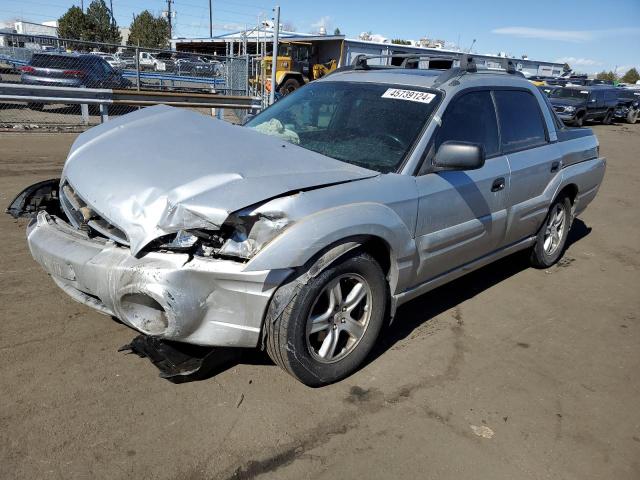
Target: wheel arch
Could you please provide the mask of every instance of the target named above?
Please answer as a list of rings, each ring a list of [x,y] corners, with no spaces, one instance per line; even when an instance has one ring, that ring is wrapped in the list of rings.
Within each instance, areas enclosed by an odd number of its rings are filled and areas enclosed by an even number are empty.
[[[567,195],[571,202],[573,206],[577,197],[579,191],[578,186],[574,183],[570,183],[565,185],[559,190],[554,199],[554,200],[562,195]]]

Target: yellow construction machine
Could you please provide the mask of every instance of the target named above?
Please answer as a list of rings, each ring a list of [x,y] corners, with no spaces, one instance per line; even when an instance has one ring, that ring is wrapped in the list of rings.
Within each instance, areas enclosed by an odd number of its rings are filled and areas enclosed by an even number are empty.
[[[284,41],[279,44],[276,67],[276,91],[283,95],[290,93],[312,80],[316,80],[329,73],[337,68],[337,59],[332,59],[324,63],[314,62],[317,58],[313,44],[305,42],[288,42]],[[271,91],[271,75],[273,56],[266,56],[262,62],[261,75],[267,90]]]

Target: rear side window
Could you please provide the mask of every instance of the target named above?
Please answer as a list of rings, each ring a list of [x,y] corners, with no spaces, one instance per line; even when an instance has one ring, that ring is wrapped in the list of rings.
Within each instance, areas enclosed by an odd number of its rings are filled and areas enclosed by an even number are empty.
[[[450,141],[464,141],[484,146],[486,156],[490,156],[499,152],[497,121],[494,106],[489,91],[475,91],[463,95],[452,100],[444,113],[441,126],[437,133],[434,146],[436,151],[443,142]]]
[[[543,118],[536,98],[530,92],[510,90],[500,90],[494,92],[498,113],[503,153],[508,153],[538,146],[546,143],[546,134]]]

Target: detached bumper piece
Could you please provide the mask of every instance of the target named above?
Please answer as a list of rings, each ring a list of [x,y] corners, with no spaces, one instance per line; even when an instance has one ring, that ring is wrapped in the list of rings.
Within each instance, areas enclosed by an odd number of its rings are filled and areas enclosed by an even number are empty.
[[[59,186],[60,178],[42,181],[28,187],[18,194],[6,209],[6,213],[15,218],[32,218],[36,216],[39,211],[46,210],[55,215],[62,216],[59,206]]]
[[[130,344],[125,345],[118,349],[119,352],[126,352],[138,355],[141,358],[148,358],[160,371],[159,376],[177,383],[211,377],[220,368],[228,365],[241,354],[238,349],[205,347],[164,340],[154,336],[140,335],[132,340]]]

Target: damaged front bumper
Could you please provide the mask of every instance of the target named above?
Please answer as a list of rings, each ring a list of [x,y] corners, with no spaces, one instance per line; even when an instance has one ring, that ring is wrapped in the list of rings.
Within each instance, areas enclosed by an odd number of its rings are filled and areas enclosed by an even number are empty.
[[[145,334],[167,339],[207,346],[255,347],[258,343],[264,315],[272,294],[290,273],[289,269],[244,272],[245,264],[230,260],[204,258],[181,253],[151,252],[138,259],[130,254],[130,250],[104,238],[94,238],[42,210],[28,226],[27,235],[29,247],[33,256],[51,276],[58,286],[73,298],[105,314],[114,316],[126,324]]]

